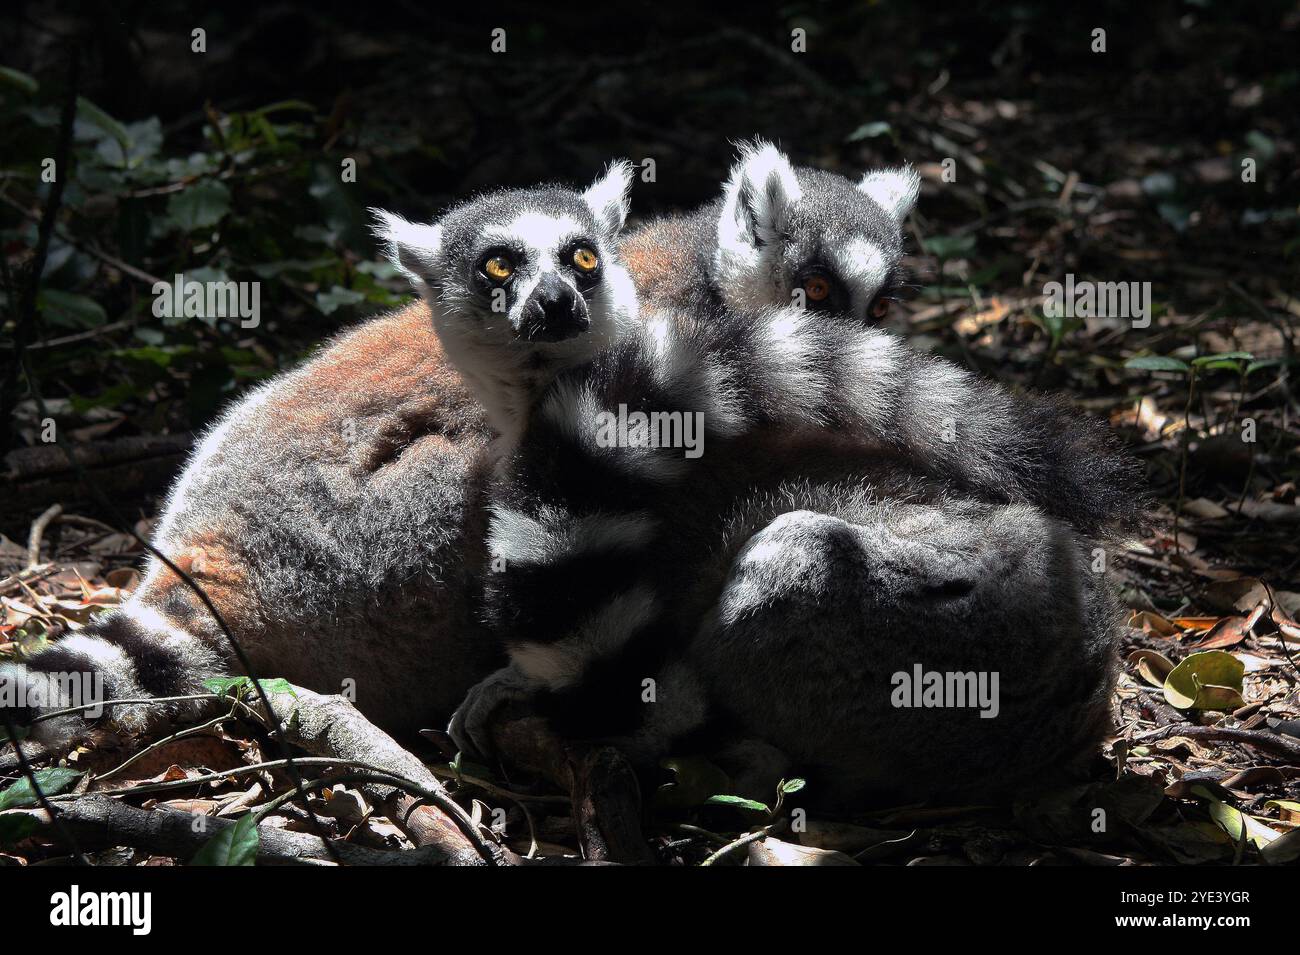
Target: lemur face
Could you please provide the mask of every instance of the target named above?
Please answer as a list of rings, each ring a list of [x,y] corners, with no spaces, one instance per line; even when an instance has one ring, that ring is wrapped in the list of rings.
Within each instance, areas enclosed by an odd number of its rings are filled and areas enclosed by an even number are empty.
[[[712,277],[731,306],[746,309],[795,304],[816,311],[845,314],[870,322],[884,318],[892,292],[899,283],[903,241],[902,224],[916,200],[920,179],[907,167],[868,173],[857,184],[840,175],[811,168],[794,168],[785,155],[769,143],[760,142],[743,147],[724,190]]]
[[[631,167],[617,162],[584,193],[556,186],[495,191],[453,208],[433,225],[415,225],[387,212],[376,211],[377,233],[388,242],[390,256],[431,305],[439,332],[481,346],[516,351],[541,351],[549,358],[582,358],[604,344],[635,301],[630,279],[613,257],[614,242],[626,219]]]

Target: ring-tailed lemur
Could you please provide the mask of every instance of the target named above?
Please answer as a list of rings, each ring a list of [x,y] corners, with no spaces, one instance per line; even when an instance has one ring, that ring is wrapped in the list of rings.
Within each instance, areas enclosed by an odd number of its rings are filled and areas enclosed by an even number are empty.
[[[751,315],[725,310],[704,316],[654,316],[587,367],[559,376],[538,407],[493,492],[488,547],[499,569],[485,580],[491,622],[510,652],[511,664],[476,686],[453,719],[451,735],[470,752],[490,750],[489,715],[506,698],[530,696],[564,733],[615,738],[637,759],[662,755],[669,741],[708,725],[709,715],[734,718],[744,733],[789,737],[829,732],[826,746],[790,750],[868,788],[900,765],[875,762],[871,735],[925,723],[890,717],[887,667],[902,657],[933,669],[1004,670],[1002,721],[951,737],[997,740],[989,752],[1024,746],[1031,773],[1078,751],[1104,724],[1113,637],[1103,585],[1082,571],[1087,538],[1134,514],[1133,471],[1105,426],[1078,420],[1054,400],[1019,397],[852,320],[788,308]],[[761,659],[768,652],[755,635],[772,644],[771,658],[806,662],[806,673],[787,672],[790,688],[815,696],[802,707],[781,699],[763,709],[747,668],[756,666],[761,686],[779,693]],[[858,603],[808,628],[788,608],[794,594],[814,608],[825,593]],[[696,414],[705,452],[699,459],[660,439]],[[812,676],[843,664],[836,697],[821,697]],[[962,633],[934,633],[977,611],[988,615]],[[884,620],[921,631],[897,642]],[[819,724],[781,722],[800,713],[818,715]],[[928,764],[915,778],[928,782],[941,775]],[[951,749],[927,744],[927,753],[947,760]],[[1018,772],[1010,761],[998,770],[1005,781]],[[806,539],[807,559],[788,547]]]
[[[204,587],[261,675],[280,676],[319,690],[351,692],[365,713],[383,726],[412,730],[448,716],[468,687],[498,664],[498,651],[474,612],[485,530],[481,501],[493,432],[509,433],[547,377],[589,357],[637,314],[632,284],[612,252],[628,211],[629,166],[617,162],[583,194],[559,187],[497,191],[454,207],[434,225],[418,225],[381,213],[380,230],[401,249],[397,262],[414,280],[424,301],[370,322],[336,340],[307,364],[257,389],[226,412],[196,450],[171,492],[152,543]],[[101,615],[22,664],[0,666],[0,678],[48,692],[46,710],[70,703],[66,673],[103,678],[98,699],[194,694],[206,677],[228,673],[233,662],[217,625],[183,580],[151,558],[141,585],[120,609]],[[151,705],[112,706],[107,715],[120,727],[137,729],[180,708]],[[36,724],[43,739],[65,739],[80,725],[62,718]],[[484,334],[493,341],[491,366],[477,359]]]
[[[918,196],[919,178],[908,166],[868,172],[856,183],[839,174],[808,167],[794,167],[786,155],[769,142],[758,140],[742,145],[720,197],[690,214],[666,216],[632,230],[620,244],[620,255],[634,276],[642,306],[695,312],[723,304],[742,311],[795,304],[814,312],[847,315],[866,321],[882,320],[902,281],[903,224]]]

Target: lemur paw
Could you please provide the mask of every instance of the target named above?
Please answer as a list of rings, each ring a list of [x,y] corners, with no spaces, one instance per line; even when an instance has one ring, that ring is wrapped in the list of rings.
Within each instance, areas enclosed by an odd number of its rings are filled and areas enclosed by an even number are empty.
[[[479,758],[491,757],[495,749],[491,732],[491,719],[498,708],[507,703],[530,696],[537,685],[512,665],[498,670],[471,688],[451,719],[447,732],[461,752]]]

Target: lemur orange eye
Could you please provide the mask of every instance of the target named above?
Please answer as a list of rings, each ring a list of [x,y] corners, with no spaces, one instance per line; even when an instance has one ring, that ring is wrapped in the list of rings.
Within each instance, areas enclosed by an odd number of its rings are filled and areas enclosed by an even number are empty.
[[[870,313],[873,318],[879,320],[883,319],[887,316],[889,309],[889,300],[883,297],[878,299],[870,306]]]
[[[505,281],[513,274],[514,268],[510,260],[506,256],[498,255],[490,258],[483,264],[483,271],[488,277],[497,281]]]
[[[829,281],[824,276],[811,276],[803,281],[803,289],[808,300],[815,302],[824,301],[829,295],[831,290]]]
[[[579,246],[574,250],[572,258],[574,264],[580,271],[589,273],[595,270],[599,264],[599,260],[595,252],[591,249],[585,246]]]

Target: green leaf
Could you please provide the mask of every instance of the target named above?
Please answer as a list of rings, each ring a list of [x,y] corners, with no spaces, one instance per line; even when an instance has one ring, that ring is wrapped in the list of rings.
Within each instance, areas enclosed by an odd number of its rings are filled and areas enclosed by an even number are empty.
[[[1167,356],[1142,356],[1130,359],[1125,362],[1125,367],[1130,369],[1154,371],[1170,371],[1186,373],[1192,367],[1187,363],[1179,359]]]
[[[39,83],[32,77],[25,73],[8,67],[0,66],[0,80],[28,94],[36,94],[39,89]]]
[[[96,149],[96,154],[107,164],[117,167],[137,169],[158,154],[163,144],[163,134],[160,120],[156,116],[145,120],[131,123],[123,128],[128,138],[125,144],[114,145],[106,139],[100,142]]]
[[[230,207],[230,191],[226,185],[220,181],[208,179],[193,183],[181,192],[170,196],[167,205],[167,215],[185,231],[214,226],[226,215]]]
[[[42,793],[47,796],[56,795],[69,789],[84,773],[64,767],[55,767],[36,771],[33,775]],[[24,775],[0,794],[0,811],[10,809],[36,805],[39,801],[38,794],[33,790],[28,778]]]
[[[1286,360],[1281,358],[1269,358],[1250,362],[1245,370],[1247,375],[1253,374],[1256,371],[1266,368],[1280,366],[1286,364]]]
[[[764,813],[768,813],[770,809],[765,803],[733,795],[720,794],[710,796],[705,800],[705,804],[712,805],[727,805],[747,810]]]
[[[56,289],[41,289],[38,298],[38,305],[44,318],[52,324],[82,328],[94,327],[107,323],[107,315],[103,307],[89,297]]]
[[[97,128],[118,142],[124,154],[128,150],[130,143],[130,136],[125,126],[105,112],[93,103],[83,97],[77,97],[77,118]]]
[[[251,814],[242,817],[233,825],[225,827],[201,847],[189,863],[193,866],[254,866],[259,843],[255,816]]]
[[[786,795],[791,795],[799,792],[806,787],[806,779],[798,778],[787,780],[783,780],[778,788],[780,792]]]
[[[1243,369],[1243,365],[1240,361],[1228,360],[1218,360],[1196,365],[1203,371],[1216,371],[1227,370],[1236,373],[1241,373]]]
[[[216,695],[232,697],[238,699],[247,699],[253,697],[255,693],[252,680],[246,676],[224,678],[213,678],[203,681],[203,685]],[[282,678],[271,678],[257,681],[268,696],[279,693],[288,693],[296,699],[296,693],[290,683]]]
[[[1271,138],[1258,130],[1250,130],[1245,137],[1247,147],[1261,163],[1266,163],[1273,159],[1277,151],[1277,146]]]
[[[355,305],[365,300],[365,294],[336,285],[328,291],[318,292],[315,298],[317,306],[323,314],[330,315],[340,307],[346,305]]]
[[[1197,357],[1190,363],[1196,367],[1200,367],[1214,363],[1223,361],[1250,360],[1254,357],[1251,353],[1243,351],[1229,352]]]
[[[1210,650],[1189,655],[1170,672],[1164,684],[1164,693],[1169,704],[1179,709],[1231,710],[1245,705],[1241,695],[1245,665],[1230,653],[1220,650]]]
[[[1143,178],[1140,182],[1141,189],[1146,195],[1154,197],[1161,197],[1173,195],[1177,190],[1177,181],[1173,175],[1164,171],[1153,173]]]
[[[974,236],[967,235],[965,236],[933,236],[924,240],[925,249],[928,253],[943,259],[947,259],[969,255],[975,250],[976,242]]]
[[[1235,843],[1241,842],[1244,827],[1245,838],[1258,847],[1262,848],[1278,838],[1279,834],[1252,817],[1221,801],[1210,802],[1208,809],[1211,816],[1218,825],[1225,830]]]
[[[855,142],[890,134],[892,128],[888,122],[880,121],[865,123],[858,127],[846,138],[846,142]]]

